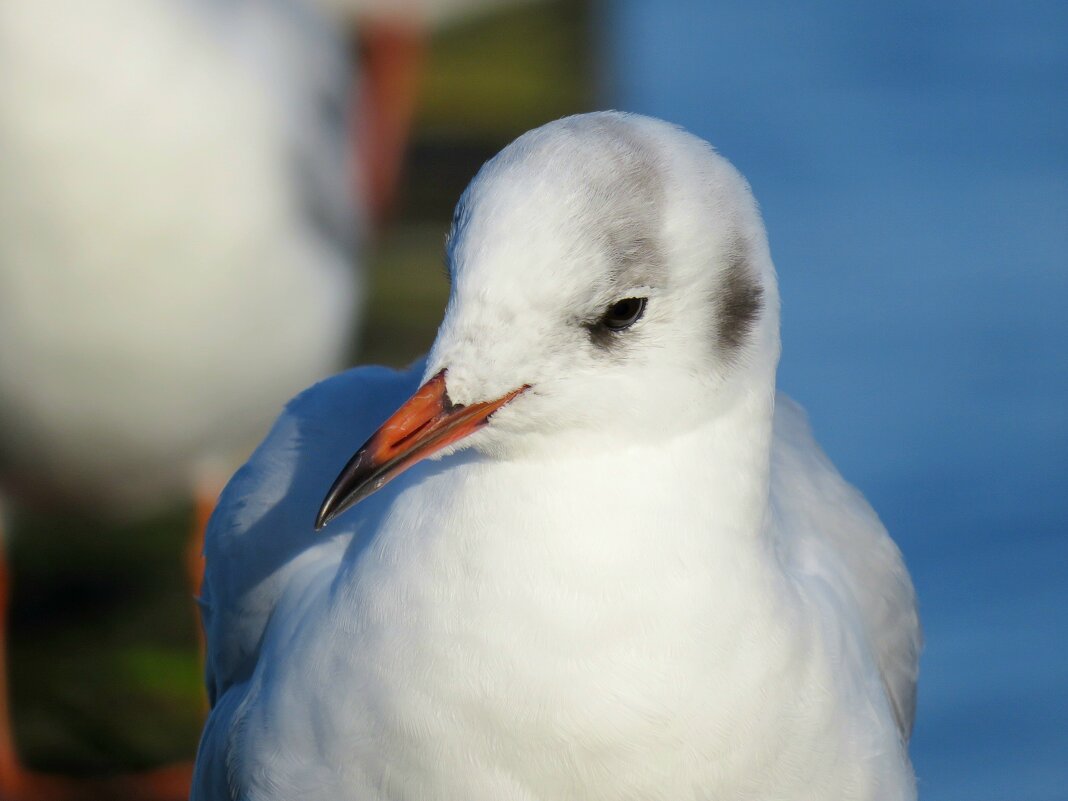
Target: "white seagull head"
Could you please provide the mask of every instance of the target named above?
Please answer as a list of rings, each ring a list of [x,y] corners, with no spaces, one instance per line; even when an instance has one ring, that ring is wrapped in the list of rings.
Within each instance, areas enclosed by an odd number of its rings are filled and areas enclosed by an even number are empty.
[[[608,446],[613,440],[672,436],[714,416],[748,393],[772,394],[779,351],[778,291],[763,224],[746,180],[706,142],[664,121],[616,112],[601,112],[564,118],[522,135],[482,168],[459,200],[448,241],[447,259],[452,285],[447,311],[428,359],[425,384],[359,451],[335,482],[316,520],[318,528],[418,460],[466,446],[499,458],[544,449],[555,451]]]

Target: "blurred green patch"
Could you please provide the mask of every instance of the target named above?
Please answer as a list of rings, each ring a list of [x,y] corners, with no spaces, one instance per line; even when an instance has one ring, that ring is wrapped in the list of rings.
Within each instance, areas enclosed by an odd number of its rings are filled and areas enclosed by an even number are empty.
[[[16,736],[24,758],[35,767],[74,773],[103,773],[119,768],[141,768],[189,756],[196,747],[204,706],[194,608],[182,558],[193,517],[184,509],[143,521],[119,524],[97,521],[70,513],[18,515],[7,547],[15,573],[10,638],[10,678]]]
[[[203,672],[199,657],[187,649],[174,649],[141,647],[125,648],[118,653],[116,664],[120,679],[131,686],[136,686],[154,693],[174,693],[185,699],[200,697],[203,693]]]
[[[506,140],[557,117],[583,109],[589,101],[590,54],[587,34],[589,7],[580,1],[524,4],[505,13],[492,15],[441,34],[433,44],[421,105],[420,123],[426,134]]]
[[[388,232],[375,248],[371,261],[371,291],[365,314],[357,355],[360,362],[385,364],[398,367],[406,365],[425,352],[433,339],[448,297],[448,287],[443,264],[443,250],[446,222],[399,226]]]

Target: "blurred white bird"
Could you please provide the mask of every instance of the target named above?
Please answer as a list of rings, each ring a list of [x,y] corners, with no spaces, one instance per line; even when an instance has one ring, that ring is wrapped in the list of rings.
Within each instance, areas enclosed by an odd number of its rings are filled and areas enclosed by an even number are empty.
[[[22,0],[4,4],[0,21],[0,408],[7,423],[0,431],[5,459],[22,484],[60,489],[66,495],[129,512],[158,504],[162,494],[187,491],[190,473],[207,455],[237,452],[269,422],[288,393],[336,368],[347,349],[359,297],[352,262],[357,220],[345,167],[346,65],[330,34],[298,6],[280,2],[251,3],[106,0],[68,7]]]
[[[520,137],[480,171],[457,206],[447,251],[453,291],[428,359],[402,374],[374,367],[354,370],[315,386],[292,402],[264,443],[228,486],[208,529],[204,615],[208,639],[207,683],[213,706],[198,753],[193,799],[625,799],[912,799],[916,793],[906,745],[912,725],[920,634],[912,586],[898,550],[863,497],[842,479],[811,437],[802,410],[774,389],[780,339],[777,284],[762,222],[745,180],[703,141],[659,120],[599,112],[557,121]],[[321,503],[322,491],[346,458],[366,438]]]
[[[128,518],[187,498],[195,485],[210,504],[228,471],[241,462],[292,393],[343,365],[352,337],[361,295],[356,249],[362,226],[350,165],[350,67],[334,29],[296,0],[96,0],[90,4],[15,0],[0,4],[0,419],[0,461],[5,489],[21,502],[71,502]],[[0,797],[33,797],[29,775],[18,767],[6,719],[0,721]]]

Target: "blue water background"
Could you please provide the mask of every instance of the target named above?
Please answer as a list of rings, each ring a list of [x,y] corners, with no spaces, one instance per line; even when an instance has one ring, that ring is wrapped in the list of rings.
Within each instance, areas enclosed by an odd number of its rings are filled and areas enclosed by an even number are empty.
[[[918,589],[927,639],[922,665],[918,722],[911,749],[924,800],[1062,801],[1068,798],[1068,263],[1068,2],[747,2],[630,0],[602,5],[595,26],[600,41],[606,105],[663,116],[709,139],[747,175],[762,206],[781,283],[784,351],[779,382],[808,408],[817,434],[844,474],[864,491],[902,547]]]

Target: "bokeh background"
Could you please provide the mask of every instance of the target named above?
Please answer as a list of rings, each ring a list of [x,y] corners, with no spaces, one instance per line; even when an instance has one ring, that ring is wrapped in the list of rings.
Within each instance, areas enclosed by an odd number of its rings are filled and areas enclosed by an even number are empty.
[[[443,236],[456,198],[481,163],[520,132],[565,114],[609,106],[661,116],[706,137],[748,177],[763,210],[781,282],[784,346],[780,384],[807,407],[820,440],[844,474],[865,492],[901,546],[917,586],[927,638],[912,754],[924,799],[1059,801],[1068,793],[1068,314],[1068,3],[942,0],[857,3],[543,0],[483,9],[432,28],[406,164],[393,213],[366,246],[370,296],[353,359],[401,366],[424,351],[432,339],[447,294],[440,268]],[[26,760],[35,767],[85,775],[148,767],[193,755],[204,710],[195,624],[180,558],[192,510],[184,506],[133,523],[105,524],[76,513],[44,511],[8,501],[6,540],[14,575],[10,654],[15,727]]]

